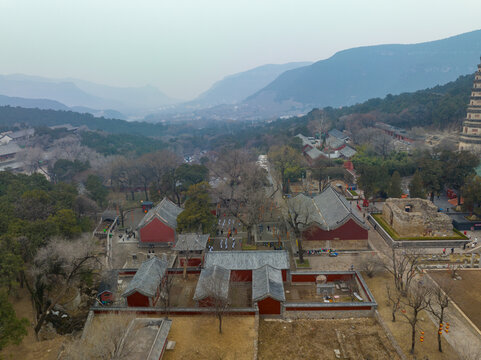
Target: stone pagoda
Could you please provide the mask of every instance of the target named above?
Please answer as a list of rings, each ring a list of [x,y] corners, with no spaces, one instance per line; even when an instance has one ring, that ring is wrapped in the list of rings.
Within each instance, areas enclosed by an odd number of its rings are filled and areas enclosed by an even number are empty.
[[[467,116],[463,123],[462,131],[460,135],[459,150],[469,150],[477,153],[481,153],[481,64],[479,64],[477,72],[475,74],[475,78],[467,111]]]

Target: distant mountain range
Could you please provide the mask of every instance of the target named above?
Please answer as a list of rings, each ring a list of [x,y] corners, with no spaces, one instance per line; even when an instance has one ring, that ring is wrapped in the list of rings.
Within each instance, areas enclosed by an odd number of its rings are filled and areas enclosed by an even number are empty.
[[[441,40],[409,45],[386,45],[359,47],[338,52],[329,59],[319,61],[314,64],[285,72],[268,85],[246,100],[245,104],[274,112],[329,106],[337,107],[359,103],[368,99],[393,94],[414,91],[455,80],[458,76],[475,72],[481,53],[481,30],[478,30]]]
[[[276,79],[281,74],[286,71],[305,66],[311,65],[313,62],[293,62],[284,64],[268,64],[251,69],[247,71],[230,75],[217,82],[210,88],[188,104],[194,105],[198,105],[202,107],[209,107],[224,104],[233,104],[238,103],[260,90]]]
[[[32,99],[16,97],[11,97],[3,95],[0,95],[0,106],[6,106],[28,108],[35,108],[45,110],[55,110],[72,111],[80,113],[88,113],[98,117],[124,119],[125,117],[123,114],[115,110],[97,110],[81,106],[75,106],[69,107],[59,102],[54,100],[44,99]]]
[[[11,97],[29,99],[46,99],[61,103],[70,108],[95,114],[104,113],[118,114],[123,113],[127,115],[152,112],[177,102],[153,86],[135,87],[113,87],[76,79],[55,79],[19,74],[12,75],[0,75],[0,94]],[[57,110],[58,104],[51,103],[53,107]]]
[[[109,116],[128,119],[144,119],[150,122],[201,119],[226,120],[260,120],[306,113],[313,108],[350,106],[370,99],[428,88],[455,80],[459,76],[475,72],[481,53],[481,29],[441,40],[409,45],[384,45],[360,47],[341,51],[327,59],[312,63],[302,62],[262,66],[243,72],[225,77],[194,100],[182,103],[168,97],[155,87],[150,86],[121,88],[102,85],[76,79],[65,79],[59,80],[23,75],[0,75],[0,94],[11,97],[38,100],[35,107],[63,110],[62,105],[70,109],[89,113],[99,116]],[[9,100],[4,98],[2,104],[15,106],[19,99]]]

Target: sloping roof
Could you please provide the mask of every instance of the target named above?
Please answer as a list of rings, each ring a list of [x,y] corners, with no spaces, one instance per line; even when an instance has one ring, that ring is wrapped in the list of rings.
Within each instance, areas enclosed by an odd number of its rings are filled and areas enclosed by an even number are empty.
[[[230,276],[230,270],[223,267],[214,265],[203,269],[200,274],[197,284],[193,299],[196,300],[201,300],[205,298],[210,296],[215,295],[224,299],[228,299]]]
[[[315,223],[323,229],[328,231],[333,230],[341,226],[351,218],[361,226],[366,229],[368,228],[363,218],[360,217],[357,212],[351,211],[351,207],[349,203],[344,197],[340,195],[330,186],[321,193],[312,198],[300,194],[295,197],[288,200],[295,209],[303,214],[305,221],[310,224]]]
[[[110,221],[114,221],[118,215],[116,210],[106,210],[101,213],[101,218],[104,222],[105,220]]]
[[[163,222],[173,229],[177,228],[177,218],[179,214],[184,210],[179,207],[168,199],[169,198],[164,198],[158,205],[149,210],[140,222],[137,228],[140,228],[147,224],[155,217],[156,217]]]
[[[307,156],[308,156],[313,160],[315,160],[321,156],[323,156],[323,153],[321,151],[314,147],[309,150],[305,152]]]
[[[340,139],[344,141],[348,139],[348,136],[346,135],[342,132],[336,129],[333,129],[328,132],[328,134],[331,136]]]
[[[337,149],[343,146],[345,143],[344,141],[338,138],[331,136],[326,139],[326,144],[332,149]]]
[[[172,323],[172,320],[153,318],[136,318],[131,321],[122,339],[122,347],[120,353],[120,357],[132,360],[157,360],[161,359]]]
[[[252,279],[252,298],[253,302],[262,300],[267,297],[270,297],[274,299],[282,302],[286,300],[284,290],[282,275],[281,271],[270,266],[266,265],[258,269],[253,270]]]
[[[206,246],[207,242],[209,238],[209,234],[199,234],[192,233],[188,234],[179,234],[175,245],[173,250],[180,251],[191,251],[204,250]]]
[[[207,252],[204,263],[206,268],[207,267],[216,265],[224,267],[231,270],[254,270],[266,265],[269,265],[277,269],[289,269],[290,267],[289,256],[286,250],[260,250],[258,251],[223,251]]]
[[[157,288],[166,272],[168,266],[167,262],[154,256],[150,259],[143,262],[131,281],[122,295],[125,297],[130,295],[135,292],[138,292],[148,297],[152,297],[155,296]]]
[[[35,130],[32,128],[28,128],[30,129],[25,129],[13,132],[8,134],[9,137],[13,139],[18,139],[23,137],[32,136],[35,134]]]
[[[0,145],[0,156],[7,155],[15,154],[22,150],[21,149],[15,142],[11,141],[10,142],[4,145]]]
[[[303,146],[306,145],[313,145],[311,140],[307,137],[301,134],[297,134],[296,137],[301,139],[302,141]]]
[[[117,284],[118,274],[116,270],[111,270],[105,274],[102,278],[98,288],[98,295],[99,295],[106,291],[113,292],[114,292],[117,286]]]
[[[342,153],[340,154],[346,158],[349,158],[353,156],[358,152],[352,148],[348,146],[346,146],[338,152]]]
[[[18,170],[23,168],[24,167],[24,163],[23,162],[11,161],[7,161],[0,163],[0,171],[4,171],[8,169],[14,170]]]
[[[70,124],[63,124],[59,125],[56,125],[48,127],[53,130],[58,129],[65,129],[67,131],[74,131],[79,129],[79,127],[73,126]]]

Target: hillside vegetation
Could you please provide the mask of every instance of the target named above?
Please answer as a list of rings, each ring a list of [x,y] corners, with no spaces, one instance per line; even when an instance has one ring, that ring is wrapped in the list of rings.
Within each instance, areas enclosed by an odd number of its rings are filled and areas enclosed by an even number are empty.
[[[414,91],[452,81],[458,77],[475,71],[481,51],[481,29],[448,38],[424,43],[403,45],[399,44],[358,47],[341,51],[327,59],[319,61],[309,66],[291,70],[284,73],[263,89],[248,99],[248,103],[265,104],[266,99],[271,99],[273,108],[282,104],[295,104],[300,108],[307,105],[319,107],[332,106],[336,107],[350,105],[365,101],[371,98]]]

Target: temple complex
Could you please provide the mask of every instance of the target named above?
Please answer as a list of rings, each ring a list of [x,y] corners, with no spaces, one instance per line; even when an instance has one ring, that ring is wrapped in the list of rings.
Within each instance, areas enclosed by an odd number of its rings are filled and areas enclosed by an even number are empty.
[[[460,135],[459,150],[470,150],[481,154],[481,64],[479,64],[478,69],[476,73],[469,104],[467,110],[467,116],[463,123],[462,131]]]

